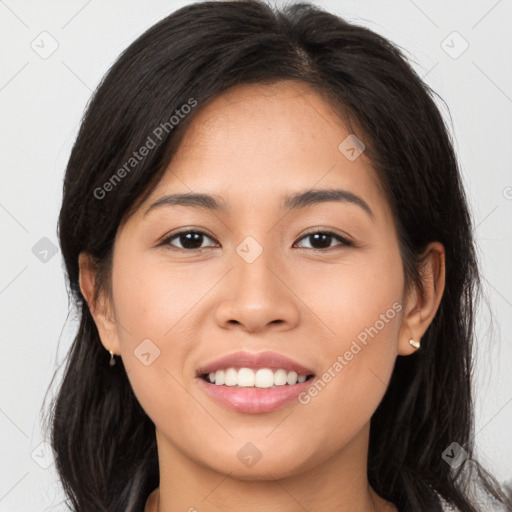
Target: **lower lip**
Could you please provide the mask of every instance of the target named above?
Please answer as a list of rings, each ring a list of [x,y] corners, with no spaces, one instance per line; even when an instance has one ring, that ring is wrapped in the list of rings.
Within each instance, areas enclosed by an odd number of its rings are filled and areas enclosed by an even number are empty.
[[[206,381],[202,378],[197,378],[202,387],[208,395],[222,405],[240,412],[255,414],[269,412],[285,406],[298,399],[298,395],[306,390],[311,386],[312,378],[300,383],[293,385],[286,385],[269,388],[240,388],[213,384]]]

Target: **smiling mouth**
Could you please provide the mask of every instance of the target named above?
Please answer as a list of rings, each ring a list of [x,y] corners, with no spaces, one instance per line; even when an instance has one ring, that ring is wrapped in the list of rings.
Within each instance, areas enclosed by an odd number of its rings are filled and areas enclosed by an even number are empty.
[[[272,389],[293,386],[297,384],[301,384],[314,378],[314,374],[300,375],[293,371],[282,369],[258,368],[260,369],[244,368],[235,368],[231,367],[224,370],[218,370],[214,372],[200,374],[199,377],[203,380],[212,385],[241,389],[245,388],[254,389]]]

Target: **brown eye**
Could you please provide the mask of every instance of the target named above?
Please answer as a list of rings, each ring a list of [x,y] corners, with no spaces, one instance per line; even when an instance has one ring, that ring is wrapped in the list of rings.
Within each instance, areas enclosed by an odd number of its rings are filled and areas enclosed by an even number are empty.
[[[205,238],[210,240],[214,240],[204,232],[197,230],[183,230],[185,231],[178,232],[167,238],[162,242],[162,245],[168,245],[172,247],[177,249],[191,251],[203,249],[202,243],[203,243]],[[171,241],[175,240],[176,238],[181,246],[176,247]]]
[[[334,240],[341,242],[341,245],[348,246],[353,246],[352,242],[341,236],[329,231],[318,231],[307,234],[299,240],[309,239],[313,250],[323,250],[332,247],[331,244]]]
[[[183,230],[172,235],[164,240],[161,244],[169,246],[173,249],[188,251],[196,251],[212,246],[203,246],[205,239],[216,242],[212,237],[208,236],[205,232],[198,230]],[[347,239],[339,235],[329,231],[319,231],[306,234],[299,240],[309,239],[311,247],[305,247],[315,250],[325,250],[333,247],[332,242],[335,241],[341,242],[336,245],[349,246],[353,246],[353,243]],[[179,246],[176,245],[178,242]]]

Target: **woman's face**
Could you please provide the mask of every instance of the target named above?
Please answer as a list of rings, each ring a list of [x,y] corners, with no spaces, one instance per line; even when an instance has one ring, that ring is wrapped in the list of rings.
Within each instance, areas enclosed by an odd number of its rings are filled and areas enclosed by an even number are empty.
[[[109,334],[101,331],[103,344],[121,355],[136,396],[156,427],[160,452],[183,457],[201,466],[244,479],[282,477],[310,469],[347,450],[356,439],[367,436],[369,421],[385,393],[398,353],[411,353],[401,348],[414,333],[406,332],[402,322],[406,311],[403,268],[391,212],[368,160],[345,127],[326,102],[308,87],[290,81],[272,85],[245,85],[230,90],[198,112],[162,180],[145,203],[118,232],[114,249],[112,282],[115,329]],[[285,356],[315,375],[307,382],[266,389],[209,384],[196,373],[218,359],[241,351],[257,354],[266,351]],[[164,202],[149,208],[166,195],[191,193],[215,196],[224,209]],[[337,200],[296,202],[291,209],[285,198],[328,189],[343,190]],[[260,377],[288,378],[290,369],[284,362],[253,362],[254,369],[269,368]],[[276,406],[273,400],[284,388],[292,397]],[[250,362],[220,363],[225,369],[251,366]],[[250,402],[257,393],[265,393],[267,405]],[[186,229],[196,232],[188,236],[173,236]],[[254,372],[245,372],[250,384]]]

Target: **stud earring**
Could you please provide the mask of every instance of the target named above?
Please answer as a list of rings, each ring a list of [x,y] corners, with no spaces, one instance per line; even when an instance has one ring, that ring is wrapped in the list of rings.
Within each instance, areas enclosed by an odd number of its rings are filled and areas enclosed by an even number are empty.
[[[418,341],[417,343],[415,340],[411,339],[409,341],[410,345],[417,349],[421,348],[420,347],[420,342]]]
[[[114,355],[113,351],[109,350],[110,356],[111,356],[109,364],[111,367],[115,365],[116,363],[114,356]]]

